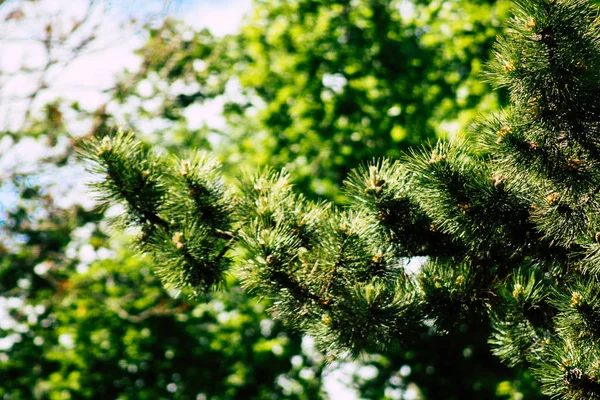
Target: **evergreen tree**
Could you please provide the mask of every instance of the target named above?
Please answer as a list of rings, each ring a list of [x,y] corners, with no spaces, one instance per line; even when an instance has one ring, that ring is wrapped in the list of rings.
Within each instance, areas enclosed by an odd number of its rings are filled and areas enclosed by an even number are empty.
[[[105,203],[120,200],[126,209],[119,224],[139,229],[138,247],[156,258],[160,276],[167,287],[197,296],[219,286],[224,272],[234,267],[250,294],[277,299],[271,310],[276,317],[313,336],[330,359],[359,355],[364,349],[411,341],[424,323],[443,335],[466,321],[491,319],[489,346],[508,366],[524,365],[531,369],[547,395],[562,399],[600,399],[600,289],[599,164],[600,90],[600,21],[597,8],[584,0],[515,0],[515,17],[509,20],[507,33],[496,45],[495,59],[489,64],[487,78],[497,86],[509,89],[511,108],[473,126],[481,145],[472,147],[461,141],[437,144],[432,150],[414,151],[398,161],[382,160],[357,169],[349,177],[344,188],[353,203],[343,208],[327,203],[314,203],[293,192],[288,174],[269,170],[239,179],[238,185],[228,185],[219,177],[218,166],[206,153],[180,159],[157,155],[124,132],[84,144],[84,156],[94,161],[93,170],[104,178],[96,184]],[[415,256],[428,256],[428,261],[415,273],[406,272],[406,261]]]
[[[296,1],[265,0],[255,2],[239,33],[220,38],[172,20],[147,28],[148,41],[137,51],[143,61],[140,69],[124,74],[116,89],[114,99],[105,107],[100,128],[120,123],[135,131],[137,138],[176,154],[183,148],[204,147],[225,164],[221,169],[226,180],[237,174],[239,170],[258,169],[268,163],[277,169],[284,165],[294,178],[294,189],[313,199],[317,195],[344,200],[338,185],[351,167],[379,155],[398,156],[402,150],[426,137],[443,136],[469,122],[479,111],[495,109],[506,101],[506,91],[494,92],[477,78],[483,61],[489,59],[495,36],[502,30],[501,22],[508,14],[508,1],[451,0],[443,2],[397,1],[300,0]],[[474,395],[484,398],[505,397],[511,392],[533,400],[537,389],[528,373],[503,366],[487,347],[486,321],[467,325],[440,341],[433,330],[421,326],[420,339],[409,345],[390,348],[383,353],[374,348],[352,366],[368,364],[378,377],[366,380],[355,374],[353,383],[366,398],[383,397],[390,389],[404,390],[417,384],[422,398],[434,398],[443,392],[445,400]],[[227,127],[197,126],[206,108],[220,107]],[[344,84],[330,89],[332,75]],[[446,360],[464,359],[459,368]],[[341,45],[346,31],[353,40]],[[337,363],[324,371],[337,369]],[[369,119],[368,132],[363,122]],[[299,85],[298,76],[305,77]]]
[[[21,188],[19,204],[8,215],[0,213],[0,264],[0,305],[8,307],[2,319],[3,335],[0,339],[0,376],[9,377],[0,384],[0,394],[13,398],[124,397],[193,397],[204,392],[209,398],[270,397],[318,398],[323,364],[299,353],[299,335],[283,332],[278,322],[266,331],[262,308],[270,302],[256,302],[241,293],[232,279],[211,302],[200,304],[175,298],[159,288],[148,261],[132,258],[130,251],[117,251],[120,237],[108,239],[102,217],[77,207],[62,208],[75,199],[45,186],[32,186],[42,171],[60,182],[59,175],[74,168],[69,139],[82,133],[80,125],[70,126],[75,116],[100,131],[111,128],[114,97],[105,108],[89,112],[78,102],[70,106],[59,100],[46,105],[42,116],[33,104],[29,113],[42,119],[26,119],[25,130],[4,132],[1,158],[9,159],[27,143],[48,141],[48,153],[54,157],[18,173],[1,161],[3,186]],[[311,165],[320,167],[319,178],[340,177],[347,166],[377,154],[396,154],[418,131],[413,126],[429,127],[422,132],[430,135],[442,120],[474,113],[474,106],[495,107],[495,93],[487,93],[487,86],[474,81],[479,55],[486,54],[498,25],[496,10],[504,13],[506,3],[463,0],[432,4],[418,3],[412,21],[400,23],[395,0],[384,9],[392,15],[372,15],[371,9],[384,10],[375,1],[352,2],[351,20],[343,21],[327,8],[328,0],[304,0],[297,2],[305,13],[327,20],[327,29],[316,31],[313,17],[296,20],[287,28],[299,36],[293,40],[302,44],[309,35],[330,47],[325,54],[345,50],[337,48],[336,23],[364,33],[364,43],[353,45],[351,57],[360,61],[367,52],[375,58],[387,32],[398,37],[390,41],[419,71],[420,79],[371,72],[370,61],[363,65],[365,72],[355,72],[347,87],[366,77],[379,88],[401,84],[405,92],[389,100],[401,110],[410,109],[417,93],[432,91],[426,103],[437,107],[417,107],[410,124],[404,117],[386,114],[385,100],[370,96],[356,96],[351,124],[335,138],[351,142],[350,133],[361,126],[361,109],[369,109],[368,116],[378,128],[368,135],[384,138],[373,147],[358,147],[335,162],[335,171],[311,156]],[[528,376],[502,367],[485,348],[485,332],[475,324],[438,340],[433,331],[421,326],[420,340],[408,346],[367,354],[360,363],[352,384],[367,398],[396,397],[388,391],[418,387],[422,398],[462,398],[471,394],[485,398],[523,395],[532,400]],[[196,79],[205,90],[204,78],[217,72],[222,79],[233,71],[246,81],[256,72],[241,70],[235,64],[248,55],[244,47],[264,43],[252,25],[272,26],[269,22],[289,15],[289,2],[257,2],[255,16],[241,34],[233,38],[214,38],[206,31],[197,33],[189,43],[189,28],[179,24],[172,33],[167,26],[150,34],[150,41],[139,53],[144,57],[144,72],[127,83],[135,84],[148,77],[162,89],[167,82],[170,90],[150,96],[165,95],[164,115],[174,119],[188,102],[168,104],[188,91],[179,84]],[[290,154],[273,161],[272,156],[286,149],[284,139],[261,154],[240,154],[226,147],[259,128],[268,136],[253,138],[241,148],[263,148],[264,143],[277,138],[283,127],[266,115],[238,115],[235,104],[225,105],[228,123],[246,130],[241,135],[227,131],[223,148],[232,159],[241,155],[249,164],[270,159],[277,166],[292,159]],[[259,90],[281,76],[284,84],[271,90],[265,100],[295,88],[294,98],[315,95],[289,80],[310,64],[323,62],[323,46],[306,46],[300,54],[276,41],[255,56],[284,60],[292,56],[307,59],[254,83],[248,90]],[[206,139],[181,120],[142,138],[156,141],[171,151],[196,145]],[[330,127],[322,126],[312,140],[305,140],[295,157],[303,157],[308,150],[328,147]],[[206,56],[208,49],[225,47],[232,40],[245,42],[232,60]],[[190,77],[188,68],[196,58],[211,61],[209,70]],[[128,117],[142,128],[158,114],[151,109]],[[84,248],[88,258],[92,247],[98,255],[115,257],[89,265],[78,256]],[[406,128],[407,136],[390,142],[390,119]],[[326,71],[340,70],[350,56],[328,58]],[[346,107],[328,108],[328,120],[344,119]],[[308,86],[318,89],[324,76],[322,72],[310,76]],[[296,188],[307,189],[296,178],[305,174],[292,166]],[[395,52],[385,51],[384,65],[395,60]],[[338,93],[321,107],[349,96]],[[365,363],[371,367],[369,379],[362,375]],[[379,20],[391,20],[378,34]],[[446,361],[464,357],[460,367]],[[5,147],[10,136],[17,142],[15,147]],[[146,369],[149,358],[162,361]],[[116,96],[132,96],[118,87]],[[287,118],[300,134],[302,126]],[[220,343],[239,342],[243,345],[231,347]],[[439,35],[449,25],[453,34]],[[219,359],[208,367],[204,359]],[[174,50],[165,56],[162,45]],[[219,87],[206,98],[221,94]],[[27,23],[19,17],[12,25]],[[223,314],[234,317],[222,323]],[[482,19],[490,10],[494,18]],[[336,195],[332,184],[327,195]],[[209,310],[197,319],[198,310]],[[198,370],[185,366],[203,364]],[[326,376],[336,365],[325,369]],[[162,64],[154,61],[177,60]]]

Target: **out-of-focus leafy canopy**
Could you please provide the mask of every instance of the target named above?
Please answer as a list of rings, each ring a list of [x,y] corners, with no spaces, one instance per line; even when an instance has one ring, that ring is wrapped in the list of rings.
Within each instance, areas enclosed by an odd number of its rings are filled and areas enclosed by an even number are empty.
[[[333,191],[353,166],[379,156],[397,156],[408,147],[433,138],[453,135],[464,129],[477,113],[496,108],[504,101],[478,78],[483,60],[487,59],[502,19],[507,16],[508,1],[440,1],[304,0],[298,1],[262,0],[255,3],[239,34],[220,38],[213,37],[208,31],[194,32],[179,23],[168,21],[161,27],[150,29],[149,41],[138,53],[144,58],[141,71],[125,75],[117,92],[117,99],[138,109],[129,115],[129,123],[140,132],[149,131],[148,124],[140,121],[139,115],[151,116],[155,122],[162,119],[160,141],[155,135],[153,140],[163,146],[178,144],[207,146],[210,141],[229,164],[285,166],[292,171],[298,186],[303,192],[334,197]],[[201,113],[223,110],[225,122],[201,124]]]

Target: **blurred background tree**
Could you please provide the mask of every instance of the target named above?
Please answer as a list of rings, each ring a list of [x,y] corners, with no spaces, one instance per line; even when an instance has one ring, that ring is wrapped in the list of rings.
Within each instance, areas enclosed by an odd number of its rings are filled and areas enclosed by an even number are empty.
[[[139,115],[170,121],[155,125],[161,132],[150,141],[163,146],[206,146],[210,141],[228,164],[261,167],[265,165],[289,168],[300,190],[309,195],[340,199],[337,189],[351,168],[374,157],[387,156],[396,157],[410,146],[439,137],[445,138],[463,131],[477,113],[496,109],[505,102],[478,78],[483,60],[487,59],[502,20],[508,16],[509,1],[432,1],[314,0],[288,1],[255,1],[238,34],[216,39],[209,31],[192,32],[190,28],[173,20],[149,29],[149,40],[139,53],[143,59],[142,69],[123,76],[114,96],[124,105],[128,104],[137,111],[124,115],[128,125],[139,132],[147,131],[140,122]],[[218,109],[223,122],[202,124],[200,103]],[[197,132],[190,136],[190,121]]]
[[[304,339],[271,321],[263,312],[268,302],[257,303],[242,294],[233,277],[227,284],[233,288],[199,304],[183,300],[161,288],[147,259],[132,256],[123,239],[107,229],[104,215],[91,212],[85,201],[74,199],[75,189],[54,190],[40,175],[82,182],[81,169],[72,158],[72,144],[82,136],[101,133],[122,126],[136,130],[143,139],[172,153],[202,146],[217,153],[234,179],[237,170],[259,168],[267,164],[289,169],[297,180],[297,189],[312,197],[325,197],[345,201],[336,190],[350,169],[376,156],[397,156],[409,146],[462,133],[475,115],[499,108],[506,100],[492,92],[477,76],[508,11],[507,1],[422,1],[257,0],[236,34],[217,36],[207,30],[196,30],[173,19],[158,19],[144,28],[145,42],[137,51],[141,66],[124,70],[100,107],[43,95],[49,84],[49,71],[39,79],[35,90],[25,96],[28,106],[23,123],[6,131],[1,146],[0,170],[5,196],[19,199],[2,214],[0,261],[0,311],[3,315],[0,355],[0,394],[9,399],[50,398],[179,398],[183,399],[288,398],[309,399],[325,397],[326,376],[345,371],[345,385],[356,389],[363,398],[459,399],[464,398],[540,399],[536,386],[524,372],[505,369],[485,348],[485,333],[475,329],[440,338],[425,332],[415,346],[372,355],[359,362],[326,368]],[[45,49],[47,69],[80,56],[95,38],[92,30],[72,42],[53,35],[60,31],[52,17],[43,26],[40,40]],[[10,166],[16,153],[29,151],[32,145],[44,147],[43,155],[26,167]],[[27,8],[2,9],[8,23],[28,26]],[[459,365],[449,363],[459,354],[465,361]],[[65,60],[50,61],[55,54],[69,55]],[[78,47],[86,37],[91,39],[76,53]]]

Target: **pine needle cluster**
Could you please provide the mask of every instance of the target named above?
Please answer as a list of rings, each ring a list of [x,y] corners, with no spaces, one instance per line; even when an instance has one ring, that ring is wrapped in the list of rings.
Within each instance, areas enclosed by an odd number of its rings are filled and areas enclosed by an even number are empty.
[[[351,205],[344,207],[312,202],[295,193],[287,174],[270,171],[240,179],[238,185],[224,185],[216,162],[202,153],[185,160],[155,155],[128,134],[120,133],[90,142],[81,150],[94,172],[106,177],[96,185],[103,203],[121,202],[125,208],[120,224],[140,228],[139,249],[154,256],[165,285],[198,293],[218,285],[227,269],[237,272],[250,293],[275,299],[272,312],[291,326],[313,336],[330,359],[357,354],[364,350],[416,339],[412,334],[425,324],[441,334],[474,320],[490,320],[490,349],[509,366],[524,365],[532,369],[547,395],[560,399],[600,399],[600,58],[600,21],[597,7],[584,0],[515,0],[515,11],[504,37],[498,41],[494,60],[489,64],[486,78],[509,91],[512,107],[473,126],[476,144],[457,141],[414,152],[396,161],[380,160],[354,170],[344,186]],[[429,259],[416,274],[405,271],[407,262],[420,255]]]

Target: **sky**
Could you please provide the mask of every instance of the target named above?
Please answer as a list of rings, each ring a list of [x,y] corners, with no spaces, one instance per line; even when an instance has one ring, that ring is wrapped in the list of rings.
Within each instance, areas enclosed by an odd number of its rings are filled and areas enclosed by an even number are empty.
[[[158,22],[167,16],[179,18],[195,29],[209,28],[215,35],[224,35],[237,32],[244,15],[250,10],[252,0],[101,0],[92,12],[89,23],[66,47],[74,47],[95,29],[97,38],[83,55],[68,65],[58,64],[50,68],[46,77],[48,86],[43,95],[35,99],[33,109],[57,97],[78,102],[86,109],[94,109],[108,99],[103,90],[110,88],[115,81],[115,76],[125,69],[136,70],[141,60],[132,52],[144,42],[140,27],[143,22]],[[14,75],[0,75],[0,129],[18,129],[23,122],[29,99],[18,98],[21,94],[35,91],[41,73],[34,70],[45,67],[43,40],[48,17],[65,30],[86,13],[87,0],[41,0],[33,6],[22,6],[26,18],[31,18],[26,25],[13,19],[0,25],[0,70]],[[2,184],[2,175],[18,168],[26,171],[37,167],[39,160],[48,155],[44,141],[29,138],[16,145],[8,137],[0,138],[0,228],[5,210],[17,201],[15,188],[9,183]],[[67,192],[72,196],[62,196],[64,208],[74,201],[86,203],[81,197],[74,200],[73,193],[84,193],[84,172],[80,166],[73,165],[63,170],[39,171],[32,184],[40,183],[52,190]],[[326,371],[324,385],[332,400],[350,400],[358,397],[349,387],[351,373],[367,378],[377,372],[355,362],[334,365]],[[206,121],[219,119],[215,112],[221,108],[208,105],[198,114]],[[6,6],[0,9],[0,20],[5,21],[9,14],[19,8],[20,1],[16,1],[13,8]],[[87,126],[74,124],[72,135],[79,136],[87,131]],[[415,399],[410,393],[385,393],[391,398]],[[35,71],[27,74],[18,73],[23,66]],[[69,143],[62,143],[55,151],[62,152]],[[126,23],[133,19],[138,22],[134,25]],[[0,319],[3,308],[0,303]],[[68,50],[63,56],[69,58]]]
[[[36,104],[43,104],[58,96],[70,100],[77,100],[86,108],[100,105],[106,97],[101,91],[110,87],[114,80],[115,75],[127,68],[134,71],[139,64],[139,58],[133,54],[133,50],[145,41],[140,28],[144,22],[159,21],[169,15],[183,20],[190,26],[197,29],[208,28],[216,35],[234,33],[238,28],[243,16],[250,8],[251,0],[102,0],[97,2],[89,22],[72,41],[64,45],[64,59],[69,57],[68,51],[95,29],[96,37],[91,46],[69,65],[58,64],[52,67],[47,75],[48,87],[37,100]],[[12,12],[18,9],[24,10],[27,25],[16,19],[0,25],[0,71],[7,71],[15,75],[0,77],[0,129],[17,128],[21,125],[28,100],[19,98],[26,92],[34,92],[40,73],[16,74],[22,66],[34,70],[43,67],[46,60],[42,40],[45,34],[45,24],[51,20],[54,26],[62,26],[65,32],[71,27],[72,21],[82,17],[87,9],[88,0],[40,0],[40,3],[19,5],[24,2],[17,1],[0,9],[0,19],[4,19]],[[132,25],[126,23],[133,19],[138,23]]]
[[[216,36],[234,33],[239,27],[243,16],[250,8],[251,0],[100,0],[93,9],[88,23],[81,28],[79,34],[65,44],[60,57],[70,59],[69,50],[94,31],[96,38],[87,49],[71,63],[66,65],[59,63],[48,70],[46,79],[49,86],[35,100],[32,108],[36,110],[58,97],[68,101],[77,101],[85,109],[93,110],[108,100],[109,95],[102,92],[114,84],[116,76],[125,69],[136,70],[139,66],[140,60],[133,51],[142,45],[145,39],[141,27],[146,22],[157,22],[168,16],[179,18],[195,29],[209,28]],[[43,68],[46,60],[44,48],[41,42],[45,34],[45,26],[49,22],[65,31],[71,28],[74,20],[82,19],[88,9],[88,0],[40,0],[34,4],[16,1],[0,8],[0,19],[7,22],[0,24],[0,70],[5,74],[0,74],[0,131],[8,129],[17,130],[22,126],[29,101],[26,96],[36,90],[41,73],[35,70]],[[26,172],[38,166],[40,160],[48,155],[48,150],[43,140],[26,139],[14,147],[10,137],[0,137],[0,227],[6,209],[11,207],[17,200],[15,189],[10,183],[2,183],[2,177],[18,169]],[[82,179],[76,179],[85,172],[72,166],[68,171],[41,171],[36,182],[49,185],[51,190],[83,193],[85,189]],[[207,103],[195,116],[203,121],[219,121],[219,107]],[[73,121],[68,125],[73,136],[85,135],[89,128],[89,122],[79,123]],[[62,204],[65,208],[82,198],[54,196],[63,200]],[[5,19],[17,10],[23,11],[24,19]],[[23,66],[34,72],[28,73],[19,72]],[[137,22],[133,25],[128,23],[132,18]]]

